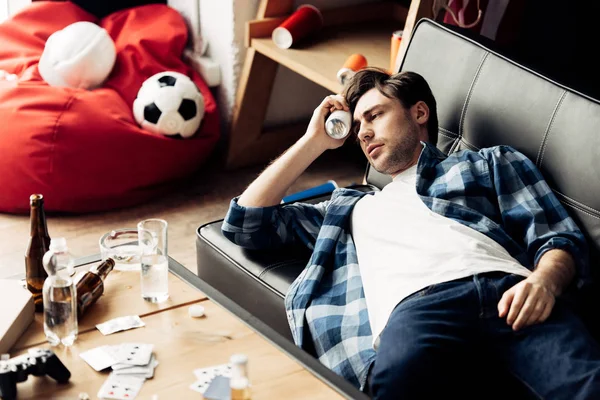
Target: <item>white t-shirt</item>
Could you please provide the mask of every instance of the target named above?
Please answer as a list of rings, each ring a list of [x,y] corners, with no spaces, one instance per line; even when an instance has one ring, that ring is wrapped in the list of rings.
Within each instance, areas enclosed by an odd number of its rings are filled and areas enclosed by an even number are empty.
[[[358,259],[373,336],[374,348],[378,347],[379,337],[396,305],[407,296],[428,286],[470,276],[477,273],[500,271],[526,276],[532,272],[524,267],[496,242],[485,235],[456,221],[433,212],[425,205],[416,192],[416,165],[399,175],[380,192],[365,196],[355,205],[351,218],[351,230],[356,247]]]

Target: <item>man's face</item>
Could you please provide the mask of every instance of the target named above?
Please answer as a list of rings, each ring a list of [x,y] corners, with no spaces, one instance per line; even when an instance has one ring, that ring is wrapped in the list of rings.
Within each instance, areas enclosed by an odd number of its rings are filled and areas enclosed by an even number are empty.
[[[422,148],[419,140],[426,140],[423,136],[423,127],[417,122],[419,107],[423,107],[415,105],[406,111],[398,99],[387,97],[380,93],[377,88],[373,88],[364,94],[358,101],[353,115],[355,132],[361,147],[369,162],[377,171],[394,177],[417,162]]]

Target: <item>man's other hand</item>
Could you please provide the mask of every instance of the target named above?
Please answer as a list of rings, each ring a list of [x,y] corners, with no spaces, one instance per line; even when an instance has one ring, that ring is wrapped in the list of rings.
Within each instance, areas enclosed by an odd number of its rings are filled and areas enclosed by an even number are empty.
[[[533,274],[526,279],[520,282],[505,292],[502,297],[498,305],[499,317],[501,318],[506,317],[506,322],[516,331],[527,326],[545,321],[550,315],[555,303],[555,295],[550,283]]]

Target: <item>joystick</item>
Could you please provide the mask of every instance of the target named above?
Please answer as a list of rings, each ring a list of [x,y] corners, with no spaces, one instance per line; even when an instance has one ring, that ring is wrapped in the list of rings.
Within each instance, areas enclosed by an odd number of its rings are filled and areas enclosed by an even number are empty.
[[[71,373],[51,350],[47,349],[29,349],[28,353],[9,359],[7,354],[3,355],[0,361],[0,398],[7,400],[16,399],[17,391],[16,383],[26,381],[29,375],[40,376],[46,375],[54,379],[59,383],[67,383],[71,376]]]

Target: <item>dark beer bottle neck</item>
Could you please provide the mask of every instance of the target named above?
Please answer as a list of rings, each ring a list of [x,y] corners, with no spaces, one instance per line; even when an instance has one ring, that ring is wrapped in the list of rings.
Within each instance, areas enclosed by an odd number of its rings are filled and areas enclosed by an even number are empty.
[[[31,210],[31,214],[30,235],[33,236],[42,236],[46,237],[49,236],[46,222],[44,210],[42,205],[37,206],[32,206]]]
[[[97,267],[92,270],[95,273],[104,281],[106,277],[112,270],[114,268],[115,262],[112,258],[108,258],[97,266]]]

